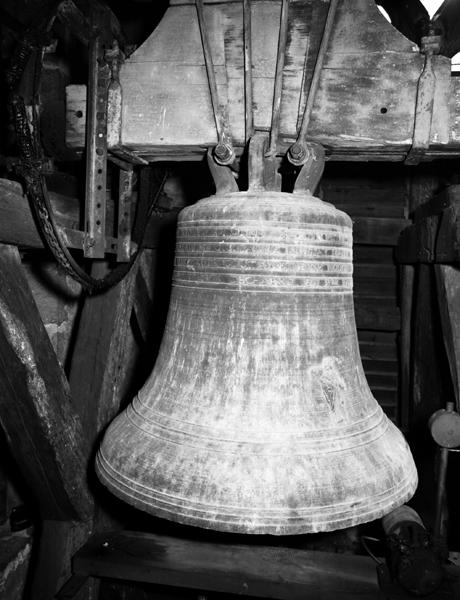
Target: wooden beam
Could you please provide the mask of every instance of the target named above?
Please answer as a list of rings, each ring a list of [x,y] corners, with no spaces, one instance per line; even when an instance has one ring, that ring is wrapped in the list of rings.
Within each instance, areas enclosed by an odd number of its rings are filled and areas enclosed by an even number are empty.
[[[96,449],[100,433],[118,412],[122,401],[125,397],[133,370],[136,354],[133,347],[133,339],[130,333],[130,317],[132,309],[134,284],[138,268],[137,262],[128,274],[120,283],[101,294],[87,297],[83,307],[71,362],[69,379],[74,399],[74,405],[87,434],[88,445],[87,451],[91,461]],[[89,529],[78,529],[80,543],[76,544],[73,536],[67,544],[65,553],[61,553],[60,558],[56,557],[61,570],[70,578],[70,561],[74,553],[89,536],[91,532],[106,528],[109,521],[111,527],[118,525],[105,511],[100,495],[100,489],[95,484],[93,467],[91,462],[87,466],[90,477],[90,484],[99,501]],[[98,581],[91,578],[81,582],[77,598],[83,600],[98,598]],[[103,277],[107,271],[107,265],[103,262],[94,262],[92,269],[92,277]],[[70,581],[68,586],[63,591],[64,595],[74,586]]]
[[[69,380],[75,406],[87,435],[91,453],[95,450],[95,445],[98,434],[117,414],[123,394],[129,357],[128,346],[129,338],[128,333],[133,300],[133,290],[138,266],[137,262],[128,274],[119,284],[100,294],[87,297],[83,307],[71,362]],[[107,272],[107,265],[103,262],[94,262],[92,269],[92,276],[100,278]]]
[[[83,523],[79,522],[46,520],[40,524],[39,535],[34,540],[34,559],[30,596],[30,600],[48,600],[55,597],[56,593],[60,590],[71,575],[71,560],[76,551],[85,543],[91,533],[91,521]],[[96,596],[79,596],[75,594],[73,600],[96,600]]]
[[[132,364],[133,353],[130,348],[129,321],[132,304],[132,286],[137,270],[137,264],[122,282],[102,294],[85,298],[84,304],[76,337],[70,371],[70,382],[75,410],[79,416],[86,434],[86,459],[85,469],[89,474],[90,489],[95,493],[93,470],[91,462],[100,431],[111,420],[118,410],[120,402],[126,391],[125,383]],[[34,582],[34,600],[46,600],[54,595],[71,575],[71,560],[75,552],[88,538],[91,532],[103,526],[104,513],[99,503],[89,522],[80,524],[69,521],[61,524],[55,521],[46,521],[43,525]],[[98,582],[90,578],[82,583],[75,600],[97,599]],[[101,262],[93,264],[92,273],[93,277],[101,277],[107,272],[107,264]],[[67,593],[73,587],[70,583],[63,593]]]
[[[416,266],[414,294],[413,326],[411,360],[411,404],[409,408],[409,438],[419,474],[419,484],[411,504],[427,525],[434,525],[435,496],[433,488],[434,457],[433,442],[427,424],[433,412],[445,406],[446,400],[451,395],[451,386],[445,353],[436,295],[436,284],[432,265],[421,264]]]
[[[86,486],[86,466],[84,457],[85,437],[78,418],[73,409],[67,381],[57,359],[24,275],[18,251],[15,247],[2,245],[0,249],[0,417],[7,439],[24,478],[36,499],[42,518],[51,518],[57,520],[84,519],[89,515],[92,505]]]
[[[373,0],[343,0],[339,5],[310,122],[309,139],[326,147],[331,160],[404,160],[412,144],[418,83],[424,59],[413,42],[402,35],[383,18]],[[120,80],[123,90],[123,114],[121,146],[148,160],[190,158],[216,143],[216,134],[194,2],[172,2],[154,33],[129,57],[120,70]],[[297,137],[297,127],[311,82],[328,3],[304,0],[291,3],[288,22],[289,31],[281,97],[279,154],[283,154]],[[232,98],[228,116],[235,146],[240,153],[245,143],[244,112],[243,18],[238,2],[206,2],[210,40],[219,92]],[[255,2],[252,8],[253,40],[254,125],[256,129],[268,131],[270,125],[280,13],[280,2]],[[450,62],[445,56],[433,56],[433,68],[437,77],[428,157],[460,153],[457,131],[458,109],[455,104],[459,92],[451,81]],[[426,12],[417,0],[400,2],[410,14],[409,5],[425,18]]]
[[[400,313],[395,301],[393,298],[375,296],[373,297],[355,297],[354,301],[356,324],[358,329],[381,331],[398,331],[400,328]]]
[[[460,272],[457,265],[435,265],[435,269],[438,298],[444,342],[449,364],[458,411],[460,407]]]
[[[76,554],[74,561],[74,570],[76,574],[189,588],[210,592],[220,592],[247,596],[285,600],[304,600],[311,597],[317,600],[328,600],[347,599],[374,600],[378,593],[375,565],[371,558],[270,546],[201,542],[136,532],[109,532],[92,538],[89,543]]]
[[[398,241],[396,255],[397,261],[404,264],[421,263],[451,263],[460,261],[460,185],[452,185],[434,198],[417,208],[414,213],[414,224],[404,230]]]
[[[396,246],[400,234],[408,225],[412,224],[410,220],[401,218],[388,218],[366,217],[356,217],[352,219],[353,221],[353,239],[355,244],[368,244],[384,246]]]

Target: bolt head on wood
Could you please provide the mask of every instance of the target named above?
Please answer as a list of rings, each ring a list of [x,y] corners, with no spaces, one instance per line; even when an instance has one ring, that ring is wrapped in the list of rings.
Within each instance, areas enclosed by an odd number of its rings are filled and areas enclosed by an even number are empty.
[[[308,156],[308,152],[306,146],[296,141],[288,150],[288,158],[291,163],[297,166],[302,165],[306,160]]]
[[[221,165],[228,165],[232,163],[235,157],[233,149],[229,144],[218,143],[215,147],[213,152],[216,162]]]

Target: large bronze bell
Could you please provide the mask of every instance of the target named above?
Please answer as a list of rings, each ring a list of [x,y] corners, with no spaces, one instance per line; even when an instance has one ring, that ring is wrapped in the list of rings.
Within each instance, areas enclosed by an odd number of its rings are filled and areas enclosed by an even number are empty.
[[[417,473],[408,446],[398,429],[389,421],[369,390],[360,359],[355,323],[352,290],[352,233],[350,217],[307,193],[293,194],[261,191],[228,193],[204,199],[180,213],[171,303],[163,341],[153,373],[129,407],[110,425],[96,459],[99,478],[114,494],[146,512],[178,522],[217,530],[248,533],[295,534],[339,529],[378,518],[407,501],[416,489]]]

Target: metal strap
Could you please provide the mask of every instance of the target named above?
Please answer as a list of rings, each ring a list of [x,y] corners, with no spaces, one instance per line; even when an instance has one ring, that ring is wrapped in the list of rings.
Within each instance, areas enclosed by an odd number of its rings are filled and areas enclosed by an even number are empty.
[[[244,40],[244,78],[245,100],[245,139],[246,143],[250,139],[254,132],[253,117],[253,99],[252,76],[252,23],[251,4],[250,0],[243,0],[243,18]]]
[[[306,137],[315,100],[324,61],[327,49],[331,35],[338,5],[340,0],[330,0],[329,8],[323,33],[308,94],[301,125],[296,141],[291,147],[288,152],[288,158],[291,163],[295,165],[302,165],[308,158],[309,154],[305,147]]]
[[[422,43],[421,50],[425,55],[424,66],[418,82],[414,124],[412,145],[406,157],[405,164],[410,165],[415,165],[420,163],[430,145],[431,133],[431,127],[433,114],[434,98],[436,87],[436,76],[433,67],[433,55],[438,53],[441,40],[439,36],[432,35],[422,38]]]
[[[280,25],[278,43],[277,59],[275,75],[271,123],[269,149],[267,153],[268,156],[274,156],[276,153],[280,122],[281,103],[283,71],[284,69],[286,49],[288,22],[289,0],[282,0],[280,19]]]
[[[226,113],[219,102],[217,85],[211,51],[204,14],[203,5],[203,0],[195,0],[195,4],[197,13],[205,64],[206,68],[213,112],[217,134],[218,142],[214,150],[214,157],[219,164],[226,165],[231,164],[234,159],[234,152],[232,144],[228,121]]]

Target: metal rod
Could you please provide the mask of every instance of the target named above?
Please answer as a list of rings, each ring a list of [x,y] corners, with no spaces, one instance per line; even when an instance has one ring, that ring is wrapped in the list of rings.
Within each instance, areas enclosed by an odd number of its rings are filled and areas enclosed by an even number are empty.
[[[252,32],[251,34],[252,25],[251,4],[250,0],[243,0],[243,16],[244,38],[244,75],[245,97],[245,138],[246,142],[250,139],[254,132],[253,123],[253,98],[252,75]]]
[[[212,58],[211,49],[207,33],[203,7],[203,0],[195,0],[195,4],[198,18],[203,51],[209,86],[212,106],[217,133],[218,143],[214,151],[216,158],[223,164],[227,164],[233,160],[234,156],[231,140],[225,130],[225,118],[219,102],[217,85]]]
[[[321,41],[312,78],[300,129],[297,139],[297,141],[301,143],[305,141],[306,135],[310,120],[322,70],[322,68],[334,22],[337,8],[340,0],[331,0]]]
[[[282,88],[282,82],[285,59],[287,36],[288,16],[289,0],[282,0],[280,20],[280,25],[276,69],[275,73],[274,92],[273,99],[269,149],[267,155],[271,156],[275,154],[279,134],[280,116]]]

